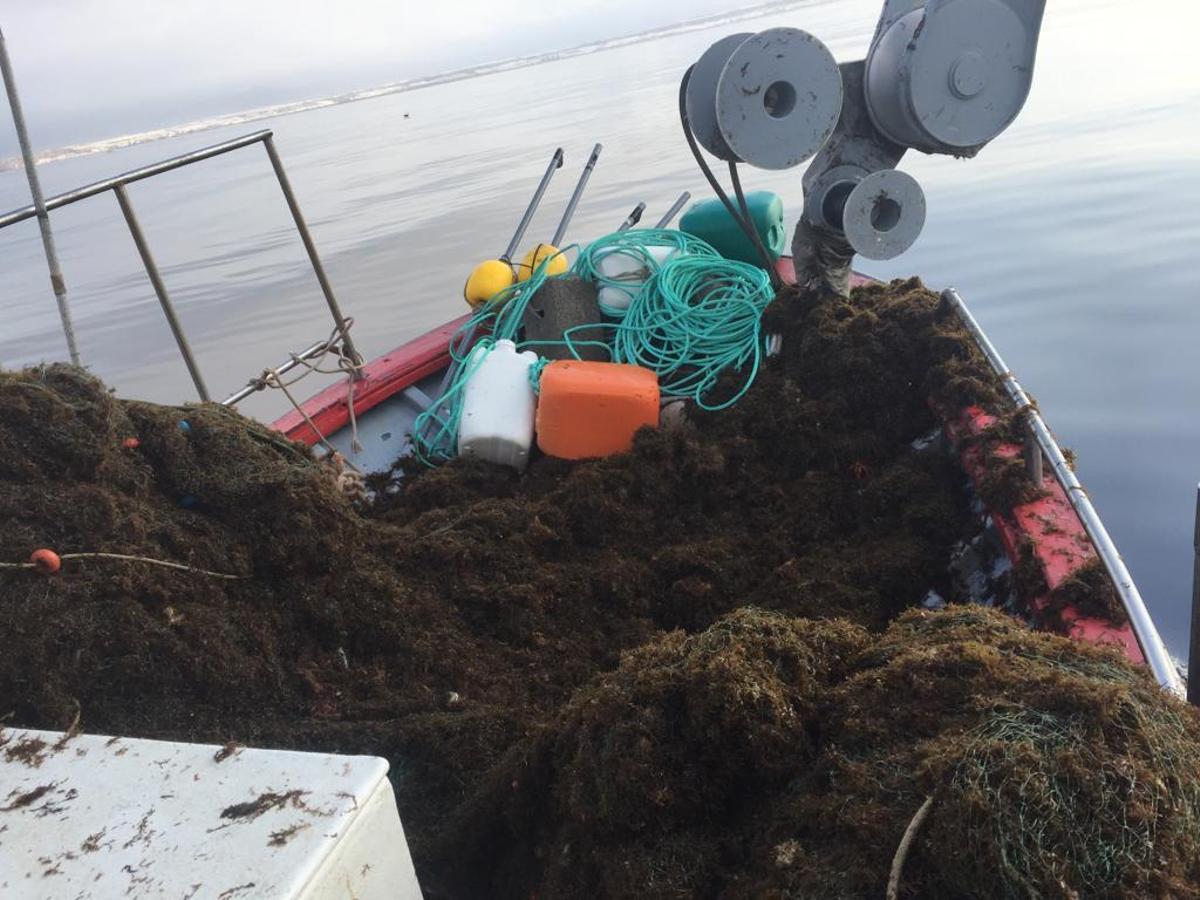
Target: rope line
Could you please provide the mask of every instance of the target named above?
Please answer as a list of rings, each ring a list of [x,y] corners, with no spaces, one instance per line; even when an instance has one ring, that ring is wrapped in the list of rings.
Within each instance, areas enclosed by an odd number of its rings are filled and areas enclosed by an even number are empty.
[[[331,453],[337,451],[304,410],[289,389],[312,374],[336,375],[345,374],[347,378],[347,405],[351,436],[351,448],[357,453],[362,451],[363,447],[359,439],[355,406],[354,386],[364,366],[346,354],[340,339],[354,324],[354,318],[345,318],[345,327],[335,326],[324,343],[320,352],[308,360],[295,353],[289,353],[290,360],[305,371],[287,381],[275,368],[267,368],[251,383],[260,390],[270,388],[280,390],[316,436],[319,443]],[[322,363],[331,355],[336,359],[336,368],[322,368]],[[352,468],[358,469],[347,461]]]
[[[187,571],[212,577],[229,580],[245,580],[254,577],[249,575],[222,573],[184,564],[134,555],[105,552],[79,552],[62,554],[58,558],[63,561],[75,559],[110,559],[144,563],[177,570]],[[39,565],[33,562],[16,563],[8,562],[0,562],[0,569],[38,569]]]

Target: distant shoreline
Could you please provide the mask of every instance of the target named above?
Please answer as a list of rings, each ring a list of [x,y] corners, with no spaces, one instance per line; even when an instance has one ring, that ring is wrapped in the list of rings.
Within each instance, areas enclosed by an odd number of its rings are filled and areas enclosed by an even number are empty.
[[[37,163],[44,164],[89,155],[114,151],[136,145],[318,109],[360,101],[538,65],[656,40],[806,6],[819,5],[830,0],[770,0],[772,1],[661,27],[638,33],[584,44],[565,49],[505,59],[322,98],[299,101],[252,109],[143,132],[42,151],[36,154]],[[0,159],[0,173],[21,168],[20,157]]]

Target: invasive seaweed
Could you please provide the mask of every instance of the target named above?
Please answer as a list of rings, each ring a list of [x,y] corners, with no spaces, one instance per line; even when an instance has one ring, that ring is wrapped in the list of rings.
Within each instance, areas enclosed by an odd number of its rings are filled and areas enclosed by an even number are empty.
[[[934,867],[928,841],[966,827],[984,845],[1001,825],[948,810],[989,789],[1009,798],[1024,754],[1119,773],[1130,758],[1141,787],[1156,777],[1186,798],[1194,723],[1172,706],[1184,736],[1170,744],[1161,703],[1117,662],[1062,642],[1022,654],[1027,632],[982,610],[889,623],[932,590],[954,599],[948,561],[974,528],[956,461],[922,439],[938,426],[929,404],[977,404],[1002,419],[1009,411],[969,337],[938,297],[912,281],[858,290],[849,301],[783,293],[764,319],[784,347],[736,407],[639,435],[630,454],[577,464],[539,457],[524,475],[464,460],[420,475],[403,464],[373,480],[377,501],[363,508],[340,495],[331,468],[277,434],[216,405],[166,407],[117,399],[83,371],[52,365],[0,377],[0,561],[23,563],[35,548],[114,551],[248,576],[234,582],[122,560],[68,560],[52,578],[27,568],[0,568],[0,709],[15,725],[250,745],[367,753],[387,756],[425,895],[675,894],[876,896],[900,833],[927,795],[938,798],[905,866],[906,890],[983,891],[993,882]],[[1186,863],[1186,814],[1112,780],[1106,814],[1140,822],[1139,809],[1154,809],[1155,831],[1135,827],[1109,871],[1076,848],[1062,877],[1100,892],[1197,883]],[[1118,736],[1103,692],[1126,691],[1140,710],[1129,726],[1125,758],[1087,730],[1091,756],[1029,751],[1099,722],[1102,735]],[[999,715],[1015,708],[1058,719],[1021,745]],[[1028,770],[1066,797],[1089,797],[1063,766]],[[1005,878],[1044,885],[1049,858],[1028,857]],[[1164,875],[1147,874],[1137,841],[1149,840]],[[1053,817],[1053,806],[1032,804],[1027,817]],[[1100,663],[1122,676],[1104,681]]]

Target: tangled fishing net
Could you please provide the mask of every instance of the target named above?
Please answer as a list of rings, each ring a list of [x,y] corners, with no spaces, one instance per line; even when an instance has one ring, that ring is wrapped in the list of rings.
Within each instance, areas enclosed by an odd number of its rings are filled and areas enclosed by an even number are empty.
[[[926,797],[933,804],[904,868],[905,897],[1192,897],[1200,889],[1200,718],[1113,651],[1033,631],[1003,615],[981,608],[954,608],[940,615],[913,611],[900,617],[857,661],[857,670],[830,694],[821,726],[825,747],[816,765],[774,803],[757,857],[763,864],[789,843],[798,849],[795,860],[750,880],[740,895],[780,890],[803,896],[878,896],[901,834]]]

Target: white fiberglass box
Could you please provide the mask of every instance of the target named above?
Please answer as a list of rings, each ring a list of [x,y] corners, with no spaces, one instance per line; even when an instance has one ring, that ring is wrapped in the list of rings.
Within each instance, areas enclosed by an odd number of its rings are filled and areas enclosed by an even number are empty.
[[[421,894],[382,758],[220,747],[205,745],[8,729],[0,731],[0,896],[6,900],[103,900],[107,898],[177,898],[181,900],[330,900],[336,898],[420,900]]]

